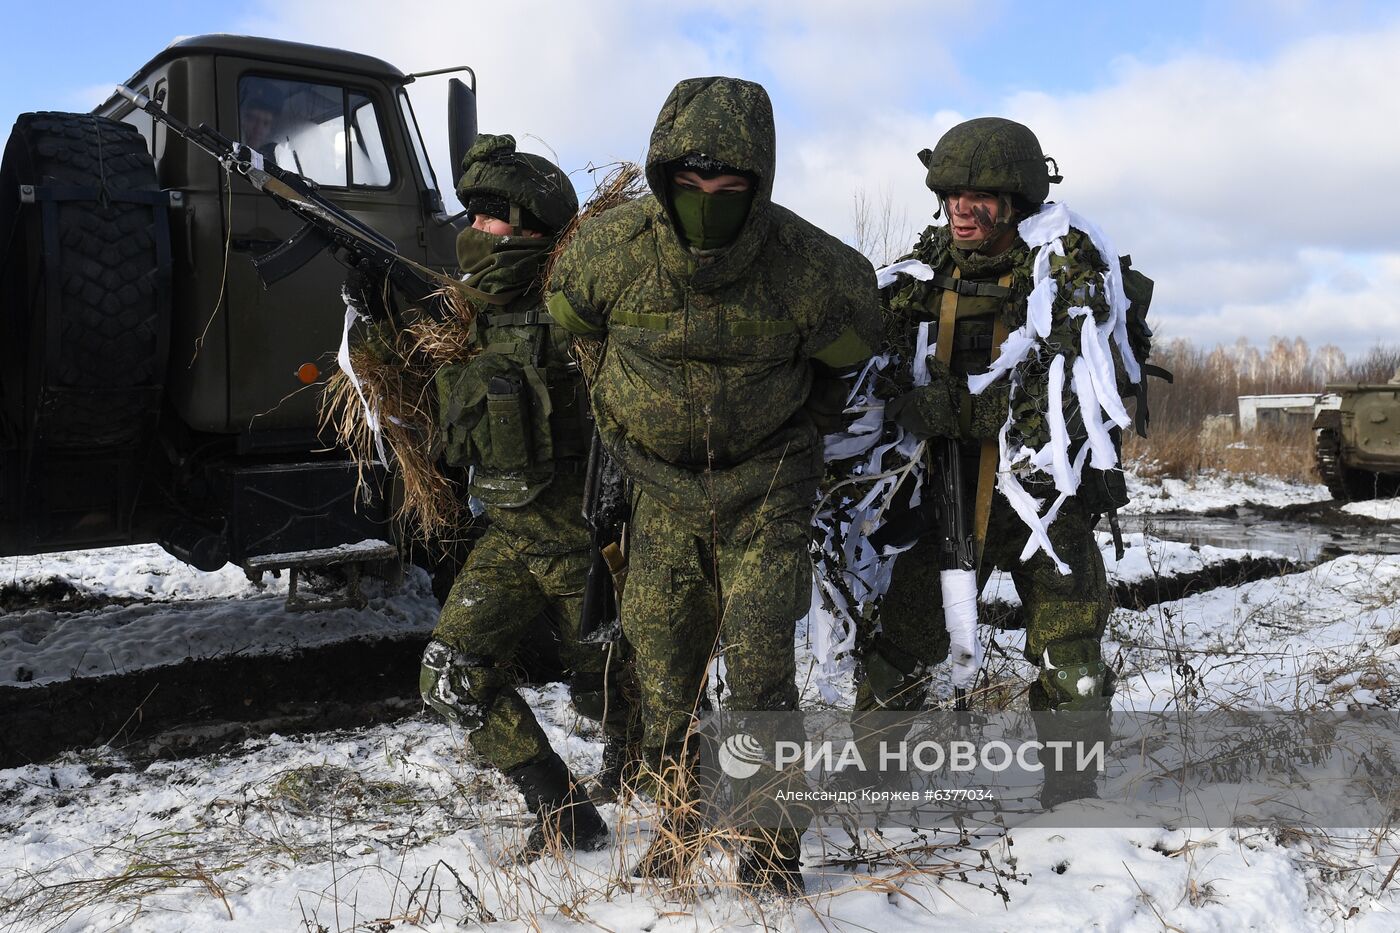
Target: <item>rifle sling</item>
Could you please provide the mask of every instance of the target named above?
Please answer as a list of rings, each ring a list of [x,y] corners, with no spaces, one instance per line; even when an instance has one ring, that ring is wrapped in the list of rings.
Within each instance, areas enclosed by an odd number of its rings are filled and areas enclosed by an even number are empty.
[[[936,338],[935,357],[945,364],[951,364],[953,350],[955,325],[959,296],[959,292],[952,288],[941,289],[941,297],[938,328]],[[952,281],[960,280],[961,270],[955,266]]]
[[[988,530],[996,479],[996,473],[1000,458],[999,445],[996,437],[982,439],[979,455],[973,526],[974,552],[980,570]],[[998,313],[994,318],[990,360],[994,361],[1009,333],[1003,315]],[[1008,272],[999,279],[998,285],[1008,287],[1012,277]]]
[[[966,289],[960,284],[961,270],[955,266],[952,277],[939,277],[935,284],[940,287],[941,297],[935,357],[945,363],[950,363],[956,345],[955,330],[959,297],[962,293],[1003,295],[1009,294],[1010,272],[1001,276],[996,285],[980,290]],[[984,550],[995,486],[995,478],[999,455],[998,442],[994,437],[982,440],[979,456],[976,486],[973,529],[974,552],[979,568]],[[1003,316],[997,313],[994,320],[990,349],[993,360],[1008,334]],[[964,394],[963,402],[965,413],[970,412],[971,397]]]

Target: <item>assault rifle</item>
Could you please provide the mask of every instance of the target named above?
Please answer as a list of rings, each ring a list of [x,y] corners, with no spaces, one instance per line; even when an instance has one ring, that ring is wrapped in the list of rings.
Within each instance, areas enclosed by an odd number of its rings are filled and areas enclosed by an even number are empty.
[[[950,636],[950,651],[955,652],[976,646],[978,616],[977,559],[963,492],[961,458],[957,441],[952,438],[941,438],[934,443],[932,464],[938,477],[927,485],[926,491],[934,493],[938,505],[940,541],[940,581],[945,622]],[[954,685],[954,711],[967,711],[966,687]],[[955,667],[969,659],[953,656]]]
[[[952,438],[931,438],[928,442],[930,476],[922,488],[920,504],[890,519],[869,537],[871,545],[882,552],[887,548],[899,550],[909,547],[925,534],[937,534],[939,543],[938,560],[944,619],[949,633],[955,666],[977,662],[977,559],[962,485],[962,464],[957,441]],[[966,711],[968,707],[965,686],[954,686],[954,711]],[[972,653],[959,657],[959,651]]]
[[[580,638],[592,641],[610,641],[620,633],[619,598],[622,582],[625,578],[626,560],[622,547],[626,526],[630,518],[631,484],[602,444],[596,429],[591,440],[584,491],[583,517],[593,534],[593,555],[582,599]]]
[[[186,141],[217,159],[228,173],[242,175],[256,189],[272,198],[281,208],[291,211],[303,221],[303,226],[277,247],[253,259],[254,267],[266,288],[301,268],[322,251],[327,249],[343,264],[373,278],[387,277],[410,302],[429,309],[436,304],[428,300],[435,292],[460,284],[454,279],[398,253],[395,243],[319,194],[314,183],[297,173],[281,168],[247,146],[235,142],[204,123],[194,128],[166,112],[155,99],[120,85],[115,91]]]

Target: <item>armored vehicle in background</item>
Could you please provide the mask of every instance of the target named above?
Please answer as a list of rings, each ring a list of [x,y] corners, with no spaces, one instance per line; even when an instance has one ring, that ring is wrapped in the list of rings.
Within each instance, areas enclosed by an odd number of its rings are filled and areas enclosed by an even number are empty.
[[[348,325],[340,290],[345,270],[324,252],[271,288],[264,288],[251,260],[280,246],[298,227],[297,218],[116,93],[90,114],[28,113],[16,119],[0,173],[0,556],[153,541],[201,570],[235,563],[252,572],[342,563],[392,569],[397,563],[383,482],[358,485],[355,466],[318,431],[318,402]],[[313,183],[319,193],[390,240],[398,253],[435,270],[453,270],[460,217],[448,215],[405,88],[417,78],[467,67],[408,75],[380,59],[340,50],[251,37],[209,35],[175,41],[125,82],[188,124],[204,124]],[[458,162],[477,132],[473,86],[452,78],[448,102],[453,155]]]
[[[1400,369],[1388,383],[1329,385],[1315,415],[1314,428],[1317,470],[1335,498],[1346,501],[1394,495],[1400,491]]]

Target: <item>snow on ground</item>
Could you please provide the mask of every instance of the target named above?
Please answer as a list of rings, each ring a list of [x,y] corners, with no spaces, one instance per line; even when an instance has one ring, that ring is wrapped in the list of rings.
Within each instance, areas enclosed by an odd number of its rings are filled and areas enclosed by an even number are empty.
[[[731,927],[894,932],[947,928],[973,933],[1025,929],[1126,931],[1392,931],[1400,928],[1400,884],[1389,884],[1400,843],[1390,832],[1317,833],[1291,827],[1170,830],[1021,827],[961,845],[952,837],[865,836],[864,846],[924,847],[919,869],[838,865],[851,843],[839,830],[805,837],[804,870],[810,897],[792,906],[754,900],[722,883],[734,870],[727,856],[712,852],[711,878],[697,899],[635,886],[625,873],[649,838],[651,813],[638,803],[602,807],[619,843],[602,852],[517,867],[504,856],[529,828],[518,797],[495,772],[475,765],[460,731],[427,715],[348,732],[255,739],[220,755],[137,767],[111,751],[71,754],[56,762],[0,771],[0,925],[12,930],[263,931],[446,931],[494,920],[493,929],[689,931]],[[1280,578],[1212,589],[1143,610],[1115,610],[1105,648],[1124,665],[1115,707],[1141,710],[1228,705],[1294,708],[1400,707],[1400,633],[1400,556],[1347,556]],[[6,574],[10,581],[65,574],[98,592],[159,602],[80,611],[85,628],[66,631],[62,611],[21,610],[0,619],[0,677],[33,657],[34,645],[16,643],[26,623],[58,658],[63,641],[86,633],[133,664],[146,663],[138,647],[191,613],[227,632],[282,614],[280,596],[234,578],[180,579],[188,571],[122,548],[104,558],[46,558]],[[1200,547],[1129,534],[1126,558],[1108,565],[1119,581],[1176,575],[1260,553]],[[574,772],[589,775],[602,760],[598,732],[571,712],[563,686],[523,691]],[[270,638],[306,638],[306,629],[327,624],[326,641],[374,625],[343,612],[291,615],[216,651],[239,650]],[[399,616],[381,627],[431,625],[431,597],[419,577],[399,597],[376,596],[367,615]],[[998,676],[1023,683],[1033,670],[1019,658],[1023,632],[998,632],[989,658]],[[811,656],[799,642],[799,680],[805,682]],[[1308,502],[1306,486],[1271,492]],[[1251,487],[1225,482],[1238,504]],[[194,622],[180,638],[196,639]]]
[[[1400,498],[1353,502],[1342,506],[1342,512],[1354,515],[1389,521],[1400,521]]]
[[[1110,583],[1136,583],[1155,578],[1170,578],[1198,572],[1225,564],[1254,559],[1282,559],[1278,553],[1267,550],[1226,548],[1169,541],[1143,533],[1126,533],[1122,535],[1124,554],[1120,561],[1117,557],[1111,534],[1099,531],[1097,537]],[[1009,572],[993,570],[983,591],[983,600],[1004,602],[1011,605],[1021,605]]]
[[[135,769],[116,755],[71,755],[61,761],[0,772],[0,918],[17,930],[231,931],[299,930],[376,931],[408,928],[443,932],[495,919],[494,929],[691,931],[738,927],[895,933],[954,927],[966,933],[1029,929],[1126,931],[1393,930],[1396,897],[1373,897],[1397,852],[1390,840],[1336,839],[1322,852],[1315,839],[1274,830],[1018,828],[963,847],[947,834],[920,840],[898,831],[862,838],[866,846],[946,845],[923,861],[924,871],[839,866],[851,839],[839,830],[803,840],[809,898],[791,906],[755,900],[723,883],[734,869],[726,854],[713,852],[699,900],[628,883],[625,872],[650,837],[650,814],[640,805],[602,807],[620,842],[601,852],[516,866],[506,856],[529,828],[518,797],[493,772],[475,767],[458,731],[429,717],[342,733],[253,740],[226,754]],[[586,774],[598,766],[597,735],[570,715],[563,688],[524,691],[575,772]],[[1366,913],[1345,925],[1337,921],[1355,905]]]
[[[0,560],[4,585],[21,591],[64,580],[79,592],[75,611],[51,600],[0,615],[0,684],[44,683],[73,676],[99,676],[184,661],[322,645],[355,638],[431,632],[438,610],[426,573],[412,567],[403,587],[394,591],[381,581],[365,578],[361,587],[368,600],[366,608],[293,613],[285,608],[286,578],[250,582],[241,570],[230,566],[208,574],[185,565],[154,545],[142,545]]]
[[[1292,483],[1270,476],[1246,476],[1235,474],[1203,473],[1188,481],[1172,478],[1144,479],[1129,471],[1126,476],[1131,503],[1121,510],[1121,514],[1152,514],[1168,512],[1202,513],[1237,505],[1280,506],[1331,500],[1331,493],[1322,485]]]
[[[216,572],[201,572],[171,556],[156,544],[128,546],[4,558],[0,560],[0,586],[15,589],[36,588],[50,581],[61,581],[81,593],[115,598],[164,601],[247,597],[279,592],[285,596],[286,580],[264,575],[263,581],[251,582],[242,570],[229,563]]]
[[[1338,709],[1374,706],[1400,708],[1400,556],[1348,555],[1299,573],[1212,590],[1138,611],[1116,610],[1110,622],[1108,653],[1120,648],[1127,662],[1114,702],[1117,708],[1143,710],[1189,708],[1194,704],[1234,705],[1241,708]]]

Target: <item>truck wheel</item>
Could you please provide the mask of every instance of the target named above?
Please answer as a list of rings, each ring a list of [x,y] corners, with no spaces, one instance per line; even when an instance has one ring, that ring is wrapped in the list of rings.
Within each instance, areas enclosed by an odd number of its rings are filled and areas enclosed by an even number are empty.
[[[50,448],[111,448],[136,443],[159,411],[169,324],[169,244],[154,166],[145,140],[134,126],[91,115],[46,112],[22,114],[16,121],[0,164],[0,250],[4,250],[0,299],[0,360],[6,373],[2,392],[5,421],[21,432],[33,432]],[[19,186],[35,186],[41,194],[38,203],[22,203]],[[61,199],[44,202],[44,192]]]

